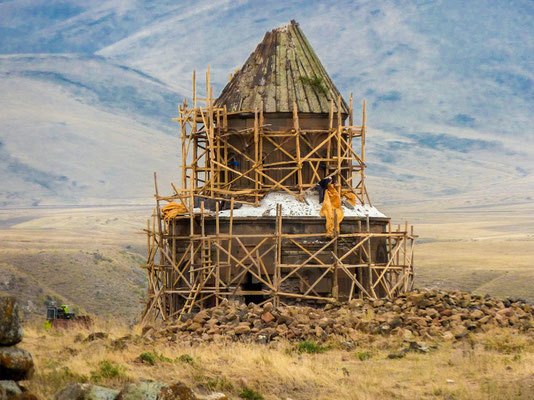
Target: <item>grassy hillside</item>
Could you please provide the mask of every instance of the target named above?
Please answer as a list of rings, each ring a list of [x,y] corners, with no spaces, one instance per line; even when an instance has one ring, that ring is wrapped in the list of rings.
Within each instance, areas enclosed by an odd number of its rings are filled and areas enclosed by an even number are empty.
[[[199,392],[222,391],[232,399],[292,399],[296,400],[325,399],[369,400],[374,399],[424,399],[463,400],[532,399],[534,395],[534,340],[527,335],[499,329],[484,333],[470,335],[468,339],[456,342],[442,340],[434,341],[423,340],[430,350],[426,353],[410,352],[402,359],[389,359],[388,355],[407,346],[401,337],[362,334],[355,339],[355,347],[345,348],[335,337],[318,353],[313,352],[314,346],[306,346],[310,353],[295,351],[297,346],[285,341],[273,342],[268,345],[235,343],[208,343],[192,346],[188,343],[159,340],[143,339],[117,323],[100,323],[93,330],[109,333],[109,338],[84,342],[90,331],[80,329],[46,332],[41,328],[27,328],[23,347],[31,352],[36,363],[37,374],[27,385],[31,391],[45,398],[51,398],[54,393],[69,382],[91,381],[107,387],[121,387],[126,382],[148,379],[170,383],[182,381]],[[248,388],[250,397],[243,397],[244,388]],[[144,353],[145,363],[140,357]]]
[[[143,261],[139,255],[126,249],[112,248],[101,251],[89,248],[85,250],[67,249],[45,249],[33,248],[22,252],[18,249],[3,250],[0,268],[3,276],[2,291],[25,296],[31,311],[40,312],[47,301],[56,300],[73,306],[74,311],[103,315],[117,315],[123,318],[133,319],[139,312],[145,294],[146,286],[144,273],[138,267]]]
[[[138,267],[145,262],[144,237],[135,233],[143,227],[142,219],[151,211],[146,208],[118,208],[46,210],[28,216],[29,210],[3,212],[0,224],[3,239],[0,250],[0,292],[15,294],[21,299],[22,308],[29,314],[43,316],[46,302],[54,300],[66,303],[76,310],[93,314],[114,316],[132,322],[140,313],[146,291],[146,279],[144,271]]]

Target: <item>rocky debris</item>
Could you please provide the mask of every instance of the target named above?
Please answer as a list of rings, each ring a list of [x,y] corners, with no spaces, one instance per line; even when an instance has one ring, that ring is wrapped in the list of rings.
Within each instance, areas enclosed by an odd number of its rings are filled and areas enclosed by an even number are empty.
[[[74,383],[68,385],[55,395],[54,399],[57,400],[115,400],[119,394],[119,391],[87,383],[82,384],[80,383]]]
[[[0,383],[0,399],[35,400],[37,399],[34,395],[26,391],[18,385],[16,381],[29,379],[33,375],[34,369],[34,364],[30,353],[16,346],[23,338],[23,334],[19,318],[18,304],[15,298],[10,296],[0,296],[0,379],[4,379]]]
[[[190,388],[182,383],[166,384],[166,383],[151,381],[142,381],[134,383],[128,383],[119,391],[91,384],[86,384],[77,383],[68,385],[54,396],[54,400],[228,400],[227,396],[221,393],[213,393],[206,395],[197,394]]]
[[[197,396],[196,399],[199,400],[229,400],[227,396],[225,394],[221,393],[210,393],[212,394],[204,395],[195,395]]]
[[[177,383],[163,388],[160,393],[158,400],[197,400],[198,398],[192,390],[183,383]]]
[[[160,382],[142,381],[140,382],[127,384],[120,392],[117,398],[119,400],[159,400],[162,389],[166,388],[168,386],[165,384]]]
[[[270,302],[261,307],[252,303],[248,305],[224,300],[218,307],[203,310],[180,321],[175,321],[159,329],[153,327],[145,332],[146,336],[154,339],[163,338],[173,341],[188,340],[193,343],[216,340],[249,341],[264,343],[283,338],[292,341],[313,340],[319,342],[326,341],[332,334],[349,339],[360,333],[384,335],[396,335],[408,342],[414,342],[419,338],[430,339],[461,340],[471,332],[486,331],[495,327],[506,327],[520,331],[530,331],[534,333],[534,315],[532,306],[519,299],[508,299],[504,300],[457,291],[427,290],[407,293],[391,300],[385,299],[374,300],[356,299],[344,304],[332,303],[320,308],[305,306],[286,306],[275,308]]]
[[[407,347],[399,351],[392,353],[388,354],[388,358],[390,359],[394,359],[401,358],[405,357],[407,353],[411,352],[422,353],[427,353],[431,350],[433,350],[437,349],[437,346],[432,346],[430,347],[426,345],[413,341],[410,341],[408,347]]]
[[[109,335],[107,333],[103,332],[94,332],[90,334],[89,333],[88,337],[83,340],[83,342],[89,342],[97,340],[106,339],[107,339]]]
[[[116,339],[112,340],[110,346],[115,350],[123,350],[127,348],[128,347],[127,342],[131,341],[132,339],[132,335],[126,335],[126,336]]]
[[[22,341],[23,337],[23,333],[19,318],[19,309],[18,304],[15,298],[11,296],[0,297],[0,346],[9,346],[14,345]]]

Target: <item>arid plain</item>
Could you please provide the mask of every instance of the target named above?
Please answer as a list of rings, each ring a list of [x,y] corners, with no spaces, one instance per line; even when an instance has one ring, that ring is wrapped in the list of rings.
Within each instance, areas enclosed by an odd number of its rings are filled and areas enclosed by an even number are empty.
[[[150,206],[127,206],[118,205],[98,207],[0,209],[0,291],[21,295],[24,309],[32,315],[44,312],[44,301],[50,298],[67,303],[83,311],[102,316],[112,314],[133,323],[142,305],[146,282],[144,272],[140,267],[146,256],[146,237],[141,233],[151,212]],[[398,223],[403,223],[405,218],[415,225],[415,231],[419,236],[415,254],[416,287],[459,289],[478,294],[488,294],[501,297],[512,296],[534,302],[534,205],[523,204],[476,207],[455,207],[454,203],[449,206],[434,204],[388,207],[380,207]]]

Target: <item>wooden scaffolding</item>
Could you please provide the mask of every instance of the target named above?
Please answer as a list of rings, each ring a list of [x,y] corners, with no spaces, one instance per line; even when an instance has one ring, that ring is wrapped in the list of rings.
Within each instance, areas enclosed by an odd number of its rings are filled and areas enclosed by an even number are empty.
[[[180,125],[181,151],[181,188],[173,198],[188,198],[192,195],[201,198],[228,200],[228,196],[235,197],[238,202],[257,205],[265,194],[274,191],[284,191],[301,200],[306,193],[314,189],[317,182],[322,179],[319,172],[320,167],[325,170],[324,175],[336,177],[338,182],[355,194],[360,204],[371,203],[365,188],[365,145],[366,121],[365,100],[363,104],[362,123],[359,127],[353,124],[353,99],[350,95],[349,125],[342,124],[342,98],[330,102],[329,125],[328,129],[302,129],[299,122],[299,115],[296,102],[293,108],[292,127],[282,130],[272,129],[265,121],[262,102],[257,109],[228,112],[226,107],[215,107],[213,99],[213,88],[210,84],[209,67],[206,76],[206,98],[197,97],[196,74],[193,75],[193,104],[190,109],[185,101],[179,108],[179,118],[175,119]],[[228,119],[237,114],[253,116],[253,126],[238,131],[229,127]],[[247,167],[239,171],[233,166],[230,157],[231,153],[238,156],[246,162]],[[230,139],[240,136],[243,145],[239,149]],[[308,138],[312,135],[322,138],[320,143],[313,144]],[[314,175],[305,180],[302,172],[306,168]],[[358,141],[360,148],[359,155],[353,148],[353,141]],[[294,155],[286,148],[295,149]]]
[[[314,130],[302,129],[296,105],[292,114],[293,126],[288,130],[271,129],[261,108],[247,111],[240,110],[238,114],[249,113],[254,125],[242,130],[229,129],[228,120],[235,114],[214,105],[209,69],[206,75],[206,97],[197,96],[196,78],[193,74],[193,95],[191,108],[185,101],[179,108],[181,159],[181,181],[179,187],[171,183],[175,194],[161,197],[154,174],[156,207],[151,219],[147,220],[147,248],[148,298],[142,317],[143,324],[158,318],[169,320],[218,304],[222,299],[255,296],[263,302],[271,301],[276,305],[305,301],[318,303],[350,300],[355,297],[390,298],[413,288],[414,229],[407,224],[393,228],[388,219],[375,229],[372,218],[348,218],[332,236],[321,233],[294,233],[286,228],[295,218],[282,216],[282,205],[278,205],[269,225],[260,233],[237,232],[235,210],[240,203],[257,206],[268,192],[283,191],[300,200],[325,176],[335,176],[343,189],[351,191],[361,205],[371,203],[365,187],[365,152],[366,114],[364,101],[361,125],[354,125],[352,94],[350,100],[348,125],[343,125],[341,98],[337,100],[337,113],[332,100],[328,129]],[[179,203],[186,211],[171,218],[164,217],[162,205],[171,201]],[[247,163],[239,170],[233,166],[230,153],[239,155]],[[245,290],[242,284],[247,275],[261,286],[253,290]],[[319,132],[324,138],[318,143],[311,143],[308,137]],[[244,146],[238,148],[229,138],[240,136]],[[313,172],[307,178],[302,177],[303,165]],[[279,153],[281,161],[270,162],[272,153]],[[222,207],[229,209],[229,216],[222,217],[219,212]],[[377,256],[376,247],[385,248],[385,255]],[[340,282],[349,282],[347,290],[340,290]],[[287,143],[293,143],[295,152],[288,151]],[[327,282],[328,290],[318,289]],[[290,256],[299,251],[300,259]],[[310,270],[316,272],[310,280]]]

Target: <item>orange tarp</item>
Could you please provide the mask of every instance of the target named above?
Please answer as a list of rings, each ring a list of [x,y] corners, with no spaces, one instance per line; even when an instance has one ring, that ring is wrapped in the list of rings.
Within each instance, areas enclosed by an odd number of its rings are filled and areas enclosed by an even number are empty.
[[[182,214],[186,214],[188,211],[187,207],[181,204],[179,204],[175,202],[169,202],[168,204],[164,206],[161,210],[164,215],[164,219],[167,220],[171,219],[177,216]]]
[[[342,221],[344,217],[343,211],[341,205],[341,199],[335,186],[329,183],[327,191],[326,189],[322,207],[320,211],[320,215],[326,217],[326,230],[328,236],[332,236],[334,231],[334,220],[337,219],[337,230],[339,233],[339,226]]]
[[[348,203],[355,207],[356,204],[356,196],[351,190],[347,189],[343,189],[341,192],[341,196],[347,199]]]

